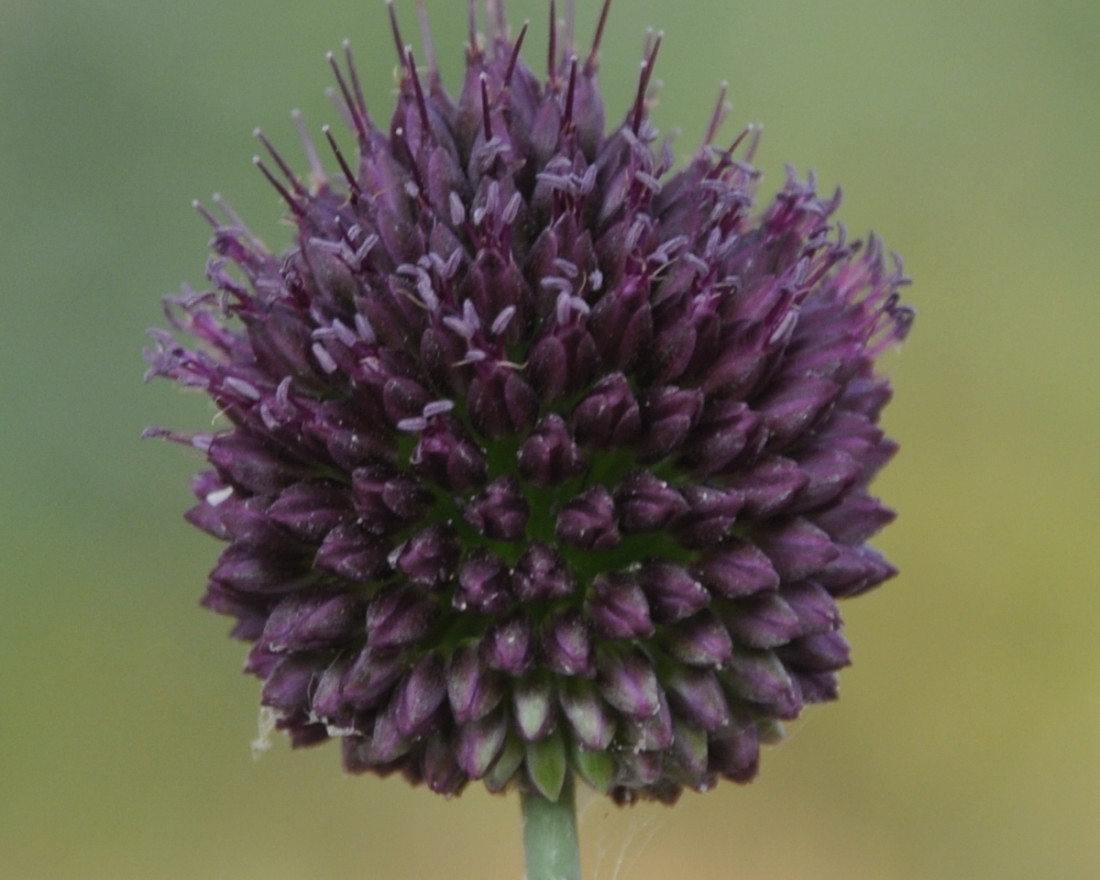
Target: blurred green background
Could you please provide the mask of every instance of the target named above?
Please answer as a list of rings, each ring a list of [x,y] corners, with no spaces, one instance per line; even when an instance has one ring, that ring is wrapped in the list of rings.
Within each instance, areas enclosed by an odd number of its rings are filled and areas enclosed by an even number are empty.
[[[878,542],[903,575],[845,610],[856,663],[844,676],[841,702],[808,712],[785,744],[767,753],[757,783],[623,811],[590,799],[582,811],[585,876],[602,880],[665,878],[1095,878],[1100,876],[1100,591],[1096,586],[1100,232],[1096,202],[1100,186],[1100,4],[1086,0],[767,0],[671,3],[617,0],[605,44],[603,82],[612,109],[628,105],[645,25],[667,29],[658,72],[666,83],[655,119],[664,130],[681,127],[680,158],[694,150],[723,77],[736,105],[726,132],[762,120],[763,196],[782,184],[784,162],[817,169],[824,190],[844,182],[843,218],[857,235],[873,228],[905,256],[920,317],[907,347],[885,359],[898,391],[886,423],[904,449],[876,486],[902,517]],[[0,560],[0,878],[518,879],[522,873],[517,802],[472,789],[451,802],[393,780],[342,777],[335,746],[292,755],[283,743],[254,763],[258,684],[239,673],[245,648],[224,638],[229,624],[196,606],[219,546],[181,521],[197,456],[138,437],[146,424],[200,428],[212,414],[201,399],[141,381],[145,327],[160,323],[159,298],[185,279],[202,284],[208,231],[188,202],[221,190],[274,247],[288,240],[276,198],[250,164],[255,124],[297,156],[289,109],[301,106],[314,132],[336,115],[322,94],[330,80],[323,53],[350,36],[376,113],[390,106],[395,61],[381,0],[306,4],[284,0],[86,0],[0,0]],[[464,3],[429,0],[439,52],[452,85],[461,67]],[[533,19],[530,56],[541,67],[546,29],[544,0],[509,0],[512,20]],[[591,34],[597,2],[579,0],[580,34]],[[413,0],[400,0],[407,37],[415,35]]]

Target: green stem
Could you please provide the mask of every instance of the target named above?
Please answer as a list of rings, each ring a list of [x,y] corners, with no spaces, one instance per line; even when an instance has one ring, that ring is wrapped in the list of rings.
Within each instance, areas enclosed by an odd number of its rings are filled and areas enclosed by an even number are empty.
[[[549,801],[536,791],[526,791],[521,794],[524,845],[526,862],[526,880],[581,880],[573,778],[568,771],[557,802]]]

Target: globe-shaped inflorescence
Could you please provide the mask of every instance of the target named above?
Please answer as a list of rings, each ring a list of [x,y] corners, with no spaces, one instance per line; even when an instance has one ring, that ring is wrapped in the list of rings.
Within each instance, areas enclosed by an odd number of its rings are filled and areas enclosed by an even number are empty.
[[[335,159],[331,173],[303,133],[310,174],[300,179],[260,133],[274,164],[255,160],[288,204],[297,240],[282,256],[269,252],[219,197],[223,219],[199,207],[214,227],[211,291],[168,298],[169,331],[155,331],[149,372],[207,392],[226,422],[215,434],[162,433],[201,449],[213,468],[196,477],[189,522],[228,544],[211,574],[203,604],[237,619],[233,635],[252,644],[246,669],[263,680],[262,700],[297,747],[339,738],[348,772],[401,773],[446,794],[479,779],[496,792],[514,783],[554,800],[571,772],[621,802],[754,778],[759,753],[806,704],[836,698],[838,670],[850,661],[835,600],[863,593],[895,572],[865,541],[893,518],[866,487],[897,448],[875,424],[891,390],[872,365],[881,351],[904,338],[913,313],[899,303],[900,265],[886,266],[879,241],[850,242],[832,217],[839,203],[793,175],[767,209],[754,210],[753,130],[725,149],[714,146],[723,100],[695,158],[678,172],[647,117],[659,37],[648,39],[635,99],[620,124],[608,129],[595,74],[606,3],[590,51],[575,53],[570,16],[552,28],[549,74],[540,80],[519,56],[527,27],[512,37],[500,4],[489,5],[487,36],[478,36],[473,3],[465,79],[457,99],[444,91],[425,28],[426,66],[420,69],[392,19],[401,62],[398,104],[387,131],[371,120],[350,53],[334,67],[336,102],[356,142],[357,155],[324,129]]]

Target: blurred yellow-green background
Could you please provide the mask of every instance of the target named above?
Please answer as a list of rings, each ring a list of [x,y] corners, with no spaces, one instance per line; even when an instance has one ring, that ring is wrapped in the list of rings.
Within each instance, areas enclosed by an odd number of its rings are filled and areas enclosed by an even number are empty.
[[[581,828],[586,877],[598,879],[865,878],[1100,878],[1100,591],[1097,587],[1100,276],[1100,4],[1086,0],[714,0],[686,3],[616,0],[605,44],[603,82],[612,108],[626,108],[646,25],[667,30],[658,71],[665,83],[655,120],[665,130],[681,126],[680,157],[693,151],[724,77],[735,105],[727,131],[764,121],[762,195],[782,184],[784,162],[817,169],[823,188],[845,184],[844,221],[859,235],[872,227],[905,256],[920,317],[907,347],[885,359],[898,391],[886,421],[903,450],[876,487],[902,515],[879,542],[903,575],[845,610],[855,658],[839,703],[809,711],[785,744],[767,753],[757,783],[684,798],[676,807],[584,805]],[[395,64],[382,1],[194,0],[0,0],[0,877],[24,880],[503,878],[522,877],[517,803],[473,789],[451,802],[393,780],[342,777],[335,746],[292,755],[283,743],[253,762],[258,684],[239,673],[245,648],[224,638],[229,624],[196,606],[218,547],[181,521],[197,457],[138,436],[149,423],[200,428],[212,415],[202,400],[141,379],[145,327],[160,323],[159,298],[186,279],[201,284],[208,231],[188,203],[221,190],[273,246],[287,240],[276,198],[250,164],[255,124],[297,156],[289,109],[301,106],[314,132],[336,116],[322,94],[330,80],[323,53],[351,37],[374,109],[388,108]],[[461,65],[464,3],[427,0],[446,74],[454,84]],[[540,66],[546,30],[544,0],[509,0],[512,20],[534,20],[529,46]],[[592,32],[596,0],[578,0],[581,34]],[[414,0],[398,2],[407,37],[415,34]]]

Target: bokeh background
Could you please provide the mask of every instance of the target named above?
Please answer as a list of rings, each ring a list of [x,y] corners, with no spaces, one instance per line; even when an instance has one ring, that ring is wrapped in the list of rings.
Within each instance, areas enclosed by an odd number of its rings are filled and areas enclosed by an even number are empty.
[[[824,190],[844,182],[843,220],[859,235],[872,227],[905,256],[919,318],[907,347],[885,359],[898,393],[885,422],[904,449],[876,486],[902,517],[878,542],[903,575],[845,610],[855,658],[839,703],[809,711],[785,744],[768,752],[755,784],[622,811],[591,798],[581,813],[586,876],[600,880],[664,878],[1094,878],[1100,876],[1100,597],[1097,585],[1100,275],[1100,5],[1090,0],[696,0],[690,4],[617,0],[605,44],[603,81],[612,109],[630,101],[645,26],[666,28],[658,125],[683,128],[678,155],[692,154],[724,77],[736,106],[726,131],[762,120],[763,195],[782,185],[784,162],[817,170]],[[382,1],[194,0],[0,0],[0,878],[280,879],[521,878],[518,804],[474,789],[450,802],[394,779],[343,778],[334,746],[292,755],[282,742],[255,762],[258,684],[238,672],[246,649],[224,637],[229,624],[196,606],[219,546],[182,522],[195,455],[138,436],[150,424],[199,429],[212,418],[208,405],[165,384],[142,385],[144,328],[160,323],[159,297],[185,280],[202,283],[208,230],[188,204],[220,189],[274,247],[288,240],[276,197],[250,165],[255,124],[297,156],[289,109],[301,106],[314,132],[337,116],[322,94],[330,79],[323,53],[351,37],[374,109],[389,106],[395,62]],[[460,72],[464,3],[427,0],[449,82]],[[532,18],[531,57],[543,63],[545,0],[509,0],[513,21]],[[580,34],[591,34],[597,2],[579,0]],[[399,2],[407,36],[416,34],[413,0]]]

